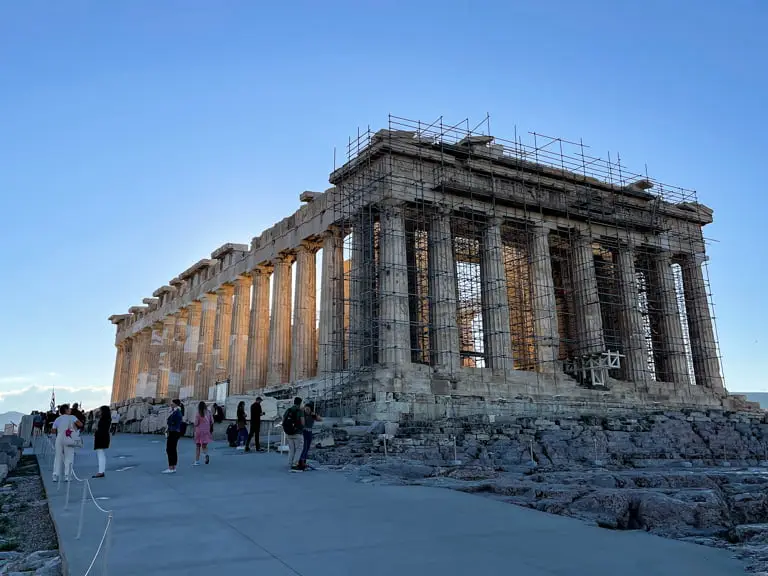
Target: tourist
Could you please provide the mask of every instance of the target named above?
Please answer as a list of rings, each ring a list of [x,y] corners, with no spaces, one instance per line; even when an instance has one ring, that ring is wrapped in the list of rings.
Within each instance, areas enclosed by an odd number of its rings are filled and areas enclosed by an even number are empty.
[[[111,414],[111,424],[110,431],[113,436],[117,433],[120,420],[120,415],[116,408]]]
[[[84,426],[86,422],[85,414],[81,411],[78,403],[73,403],[71,410],[71,415],[78,419]]]
[[[296,458],[301,454],[302,448],[302,431],[304,427],[304,413],[301,407],[302,399],[297,396],[294,400],[294,405],[287,409],[283,417],[282,424],[283,430],[286,435],[286,439],[289,449],[289,468],[293,471],[300,471]]]
[[[209,464],[208,444],[212,441],[213,423],[213,419],[211,414],[207,409],[206,403],[202,401],[198,403],[198,411],[195,417],[195,428],[194,435],[195,437],[196,451],[194,466],[199,466],[201,449],[205,456],[205,464]]]
[[[44,416],[39,412],[35,411],[33,414],[33,432],[34,436],[39,436],[43,433],[43,429],[45,420]]]
[[[61,474],[62,464],[64,468],[64,480],[69,483],[73,463],[75,446],[79,443],[79,432],[82,427],[82,423],[75,417],[71,415],[71,410],[67,404],[62,404],[59,409],[60,416],[52,423],[52,431],[56,432],[55,447],[55,454],[53,470],[53,481],[57,483]]]
[[[236,416],[237,432],[237,450],[244,450],[246,441],[248,440],[247,419],[245,411],[245,401],[239,401],[237,408]]]
[[[306,470],[307,466],[306,463],[313,436],[312,428],[316,421],[322,421],[322,419],[315,411],[314,402],[310,401],[304,406],[304,427],[302,431],[303,441],[303,448],[299,459],[298,466],[299,470]]]
[[[224,411],[222,407],[215,402],[213,405],[213,415],[214,423],[219,424],[223,422],[225,418]]]
[[[181,403],[179,399],[174,399],[172,402],[169,415],[167,419],[167,440],[166,449],[168,460],[168,467],[162,474],[175,474],[178,461],[178,453],[177,448],[179,440],[181,436],[182,415],[181,408]]]
[[[250,407],[251,429],[246,444],[245,450],[246,452],[250,451],[251,438],[255,438],[255,449],[257,452],[261,451],[260,440],[260,422],[263,411],[261,407],[262,397],[257,397]]]
[[[93,478],[101,478],[105,477],[106,459],[105,451],[110,447],[111,412],[109,406],[102,406],[98,412],[98,420],[96,424],[96,429],[94,433],[94,449],[96,453],[98,461],[98,473],[93,476]]]
[[[89,434],[93,432],[93,428],[95,415],[93,410],[92,410],[88,412],[86,419],[86,424],[85,429],[87,431],[85,432]]]

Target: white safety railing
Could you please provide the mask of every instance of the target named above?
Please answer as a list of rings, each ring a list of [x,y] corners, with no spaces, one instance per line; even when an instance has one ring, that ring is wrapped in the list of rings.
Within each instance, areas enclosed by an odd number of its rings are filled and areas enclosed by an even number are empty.
[[[57,486],[57,492],[61,490],[62,484],[66,485],[66,491],[64,507],[65,512],[69,507],[71,485],[73,480],[83,485],[78,522],[77,532],[75,538],[77,540],[81,539],[87,500],[90,499],[98,511],[108,516],[105,527],[96,551],[84,576],[90,575],[100,555],[102,560],[102,576],[108,576],[108,562],[111,540],[112,527],[114,518],[112,510],[107,510],[100,506],[93,494],[89,480],[79,478],[75,471],[73,462],[69,471],[65,470],[64,476],[69,477],[70,481],[58,481]],[[33,448],[36,455],[43,475],[43,467],[48,471],[52,469],[55,456],[55,445],[47,436],[35,436],[32,441]]]

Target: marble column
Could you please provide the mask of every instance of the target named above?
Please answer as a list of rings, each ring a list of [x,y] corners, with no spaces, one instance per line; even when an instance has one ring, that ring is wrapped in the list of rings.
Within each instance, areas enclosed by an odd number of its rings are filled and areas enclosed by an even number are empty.
[[[633,246],[621,246],[615,253],[615,262],[618,274],[621,299],[621,314],[620,318],[622,347],[624,356],[621,360],[624,379],[628,381],[639,382],[651,379],[649,368],[649,350],[640,305],[635,260],[635,252]]]
[[[560,371],[559,354],[559,329],[549,241],[549,229],[542,225],[535,225],[530,240],[530,270],[532,289],[533,318],[537,360],[537,371],[545,373],[556,373]]]
[[[321,300],[319,332],[318,373],[324,374],[342,370],[344,361],[344,276],[343,239],[341,231],[336,227],[331,227],[323,236],[322,257]]]
[[[296,275],[291,360],[290,381],[294,382],[315,376],[317,367],[316,300],[316,246],[309,242],[302,242],[296,252]]]
[[[153,398],[157,397],[157,392],[159,380],[160,366],[160,355],[162,348],[162,339],[163,323],[157,322],[152,325],[149,340],[148,365],[148,373],[146,390],[145,395]]]
[[[179,394],[184,364],[184,349],[187,332],[188,309],[180,309],[175,315],[175,319],[174,330],[171,353],[169,382],[167,396],[172,399],[179,397]]]
[[[672,266],[672,257],[670,252],[664,251],[656,255],[654,259],[657,304],[660,318],[660,348],[658,356],[661,360],[660,375],[661,380],[684,385],[691,385],[680,311]]]
[[[605,350],[604,335],[592,243],[592,239],[586,235],[578,235],[573,242],[572,262],[573,280],[573,293],[578,339],[576,350],[581,355],[599,354]]]
[[[214,383],[215,368],[213,354],[216,316],[218,295],[214,293],[206,293],[201,298],[201,309],[200,332],[198,342],[195,374],[194,397],[198,399],[208,399],[209,389]]]
[[[162,323],[162,344],[159,356],[159,371],[156,398],[167,398],[168,394],[171,369],[171,362],[176,319],[176,314],[169,314],[164,317]]]
[[[124,348],[122,342],[116,346],[116,356],[113,379],[111,398],[111,403],[115,403],[119,397],[121,376],[123,371],[123,363],[125,359]]]
[[[702,265],[706,258],[704,254],[682,255],[681,264],[687,316],[696,385],[707,387],[720,394],[724,393],[724,386],[721,373],[716,339],[710,310],[706,284],[703,273]]]
[[[130,338],[126,338],[121,343],[124,353],[124,358],[121,371],[119,390],[116,402],[122,402],[126,397],[127,392],[130,387],[131,350],[132,342]]]
[[[461,366],[457,302],[457,282],[450,211],[440,207],[431,216],[428,234],[428,275],[430,342],[433,366],[439,370],[450,374],[456,372]]]
[[[184,358],[182,375],[179,396],[185,395],[194,396],[195,388],[195,380],[202,308],[202,303],[198,301],[192,301],[187,308],[188,313],[186,329],[186,335],[184,347]]]
[[[151,338],[151,328],[145,328],[138,335],[139,350],[138,361],[138,372],[135,393],[135,397],[143,397],[147,396],[149,372],[149,350]]]
[[[121,401],[127,400],[136,396],[136,387],[138,379],[139,359],[139,351],[138,334],[133,334],[132,336],[126,339],[129,344],[130,354],[130,360],[127,377],[126,384],[122,394]]]
[[[406,239],[403,204],[389,202],[382,205],[380,209],[379,266],[379,353],[378,362],[386,366],[401,368],[411,363],[409,299],[407,265]]]
[[[350,259],[349,282],[350,299],[349,308],[348,352],[350,369],[355,369],[372,364],[374,359],[373,349],[375,342],[373,321],[375,288],[373,277],[375,258],[373,223],[368,214],[358,215],[352,229],[352,242]]]
[[[486,366],[495,370],[514,370],[509,319],[510,315],[508,300],[508,294],[501,233],[501,218],[490,218],[482,236],[481,269],[481,289]]]
[[[224,284],[218,288],[216,292],[218,297],[216,309],[216,319],[214,333],[213,356],[215,369],[214,378],[214,382],[220,382],[230,377],[227,371],[228,367],[230,336],[232,317],[232,303],[234,292],[234,287],[229,284]]]
[[[247,390],[246,379],[246,365],[248,346],[249,323],[251,291],[251,276],[240,276],[235,279],[233,308],[230,332],[228,374],[231,380],[229,390],[231,394],[245,394]]]
[[[274,272],[273,283],[272,310],[270,322],[269,351],[267,382],[268,386],[276,385],[288,382],[290,378],[291,352],[291,331],[292,269],[293,255],[282,255],[273,261]]]
[[[260,266],[251,271],[252,283],[252,296],[248,335],[247,366],[246,370],[247,390],[259,389],[266,386],[268,361],[270,322],[269,300],[270,296],[270,275],[273,270],[271,266]]]

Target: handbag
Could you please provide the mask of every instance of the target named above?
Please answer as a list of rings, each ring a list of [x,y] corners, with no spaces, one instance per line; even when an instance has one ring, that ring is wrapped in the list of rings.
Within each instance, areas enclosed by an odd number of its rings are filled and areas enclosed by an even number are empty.
[[[83,444],[83,441],[78,430],[68,429],[65,434],[62,440],[62,444],[66,447],[82,448]]]

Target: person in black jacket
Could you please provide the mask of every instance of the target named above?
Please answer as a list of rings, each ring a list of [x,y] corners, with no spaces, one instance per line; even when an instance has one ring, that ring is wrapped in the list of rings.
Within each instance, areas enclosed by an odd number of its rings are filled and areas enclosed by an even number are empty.
[[[106,459],[105,450],[109,448],[110,443],[111,412],[109,406],[101,406],[99,413],[99,417],[94,435],[94,449],[97,455],[98,461],[98,473],[93,476],[93,478],[103,478],[105,475]]]

